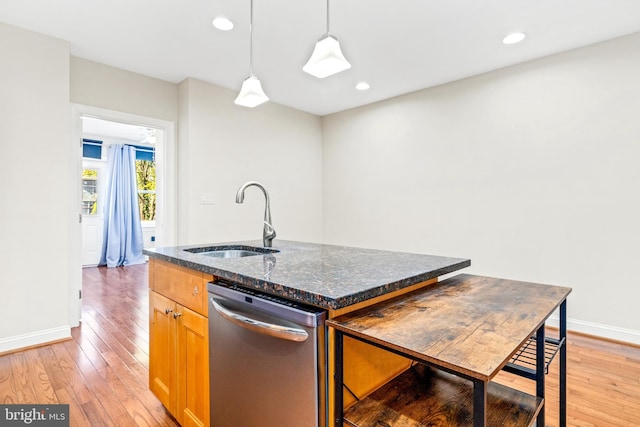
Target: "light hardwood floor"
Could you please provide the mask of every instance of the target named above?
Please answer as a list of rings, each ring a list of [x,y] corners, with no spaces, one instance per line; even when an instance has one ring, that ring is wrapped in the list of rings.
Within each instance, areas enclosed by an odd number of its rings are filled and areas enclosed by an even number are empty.
[[[73,330],[71,340],[0,356],[0,402],[5,403],[69,403],[71,426],[177,426],[176,422],[148,390],[148,308],[147,265],[114,268],[88,268],[83,270],[83,325]],[[640,348],[570,333],[568,343],[568,425],[572,427],[640,427]],[[547,380],[547,426],[557,426],[557,363],[553,362]],[[534,393],[533,383],[508,374],[499,374],[499,382]]]
[[[108,269],[104,267],[83,269],[83,310],[81,327],[72,329],[72,340],[14,353],[0,357],[0,400],[4,403],[68,403],[70,407],[70,426],[174,426],[178,425],[148,389],[148,343],[149,335],[147,265],[142,265]]]
[[[571,427],[640,427],[640,347],[607,341],[569,332],[567,350],[567,425]],[[553,360],[546,378],[546,426],[558,426],[558,362]],[[535,395],[534,382],[504,373],[498,375],[497,381]],[[551,330],[548,335],[553,335],[555,331]],[[570,296],[568,308],[570,310]]]

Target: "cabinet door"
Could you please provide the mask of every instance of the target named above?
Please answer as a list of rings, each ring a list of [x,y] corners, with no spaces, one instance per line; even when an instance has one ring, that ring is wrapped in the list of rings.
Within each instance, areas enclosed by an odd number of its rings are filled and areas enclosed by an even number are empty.
[[[149,387],[162,403],[174,415],[176,411],[176,365],[176,322],[174,315],[177,305],[171,300],[151,290],[149,296],[150,335],[149,352],[150,356],[149,363]]]
[[[177,369],[179,389],[178,394],[178,410],[177,419],[183,427],[202,426],[208,427],[210,415],[209,410],[209,374],[208,319],[201,315],[178,304],[177,343]]]

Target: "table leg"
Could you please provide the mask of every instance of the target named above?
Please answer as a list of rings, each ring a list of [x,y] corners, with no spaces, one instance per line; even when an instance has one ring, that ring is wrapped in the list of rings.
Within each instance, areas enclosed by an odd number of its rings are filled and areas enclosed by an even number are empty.
[[[559,389],[559,427],[566,427],[567,418],[566,409],[566,398],[567,390],[566,386],[567,366],[567,342],[566,338],[567,334],[566,306],[567,302],[565,299],[560,306],[560,324],[559,339],[562,344],[560,350],[560,358],[559,362],[560,366]]]
[[[545,399],[545,345],[546,347],[545,338],[545,327],[544,324],[536,331],[536,396]],[[545,412],[546,402],[543,402],[543,404],[538,415],[536,425],[543,427],[545,426]]]
[[[473,426],[476,427],[486,427],[487,390],[487,383],[483,381],[479,380],[474,380],[474,387]]]

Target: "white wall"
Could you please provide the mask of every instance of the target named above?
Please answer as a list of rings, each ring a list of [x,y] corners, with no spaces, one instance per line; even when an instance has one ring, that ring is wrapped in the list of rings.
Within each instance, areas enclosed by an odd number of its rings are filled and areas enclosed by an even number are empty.
[[[69,45],[65,42],[0,23],[0,94],[0,197],[2,201],[0,212],[0,290],[3,301],[0,325],[0,352],[70,336],[69,321],[70,241],[68,237],[73,219],[70,215],[71,193],[68,188],[73,179],[70,159],[71,145],[69,135]]]
[[[235,204],[235,193],[244,182],[254,180],[262,183],[270,193],[272,216],[278,239],[321,241],[322,213],[321,186],[322,143],[321,118],[272,103],[265,104],[253,109],[236,106],[233,102],[238,93],[194,79],[187,79],[179,85],[180,117],[178,152],[179,199],[178,208],[178,237],[180,245],[262,238],[262,226],[264,207],[264,197],[258,188],[247,188],[244,204]],[[200,204],[202,192],[212,194],[215,200],[213,205]]]
[[[70,96],[71,102],[121,112],[130,113],[175,122],[177,121],[177,94],[178,90],[177,85],[172,83],[80,58],[71,56],[70,61],[71,79]]]
[[[640,343],[640,318],[638,311],[640,284],[634,268],[640,258],[640,33],[628,37],[565,53],[334,115],[324,117],[323,189],[325,242],[465,257],[472,259],[471,273],[570,286],[575,289],[569,300],[570,328]]]

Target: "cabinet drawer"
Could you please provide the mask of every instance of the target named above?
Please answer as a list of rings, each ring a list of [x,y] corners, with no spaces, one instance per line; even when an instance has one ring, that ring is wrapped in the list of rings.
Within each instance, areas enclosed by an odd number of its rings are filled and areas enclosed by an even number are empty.
[[[149,286],[153,290],[204,316],[208,316],[207,303],[207,282],[213,280],[213,276],[153,258],[149,259]]]

